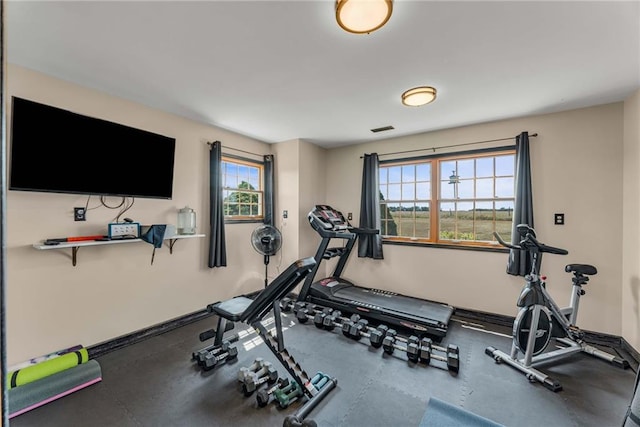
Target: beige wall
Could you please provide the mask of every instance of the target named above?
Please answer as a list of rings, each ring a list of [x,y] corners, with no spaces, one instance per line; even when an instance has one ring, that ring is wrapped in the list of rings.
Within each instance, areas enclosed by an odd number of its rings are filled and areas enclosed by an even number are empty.
[[[221,140],[224,146],[261,154],[274,153],[276,173],[276,224],[283,232],[283,248],[268,267],[270,280],[297,258],[314,255],[320,239],[307,223],[306,214],[317,203],[328,203],[346,213],[354,212],[354,224],[358,225],[362,153],[376,151],[381,153],[456,144],[513,136],[524,130],[540,134],[532,143],[536,229],[543,242],[569,249],[568,257],[547,255],[543,270],[549,277],[549,289],[562,306],[567,303],[570,281],[562,266],[570,262],[593,263],[599,269],[582,300],[579,325],[586,329],[624,336],[638,349],[638,234],[637,217],[640,182],[638,175],[638,94],[623,103],[484,124],[328,150],[298,139],[270,145],[214,127],[200,124],[18,67],[8,66],[8,95],[20,96],[177,138],[174,200],[138,199],[127,215],[144,223],[175,223],[177,209],[189,204],[198,213],[198,232],[208,234],[208,148],[206,141]],[[205,308],[208,303],[260,289],[264,279],[263,258],[251,248],[249,237],[256,224],[226,224],[228,268],[210,269],[206,266],[208,238],[178,241],[171,256],[166,245],[157,252],[154,265],[150,265],[151,246],[144,243],[85,248],[78,252],[78,265],[72,268],[68,250],[37,251],[31,245],[46,238],[103,233],[116,212],[102,207],[89,211],[86,223],[73,222],[73,207],[86,204],[85,196],[10,191],[7,195],[7,359],[9,366],[34,356],[77,344],[92,345]],[[344,275],[361,284],[448,303],[455,306],[514,316],[516,300],[522,280],[505,274],[506,254],[384,245],[385,259],[380,261],[351,257]],[[553,226],[554,212],[565,212],[567,225]],[[89,206],[99,206],[93,198]],[[286,208],[289,218],[281,218]]]
[[[320,243],[321,239],[309,224],[308,218],[308,214],[316,204],[325,204],[326,190],[326,156],[327,150],[306,142],[302,142],[300,146],[300,194],[298,211],[299,213],[299,220],[298,225],[300,230],[299,243],[300,257],[314,256]]]
[[[252,249],[249,236],[257,224],[226,224],[228,268],[207,268],[208,238],[176,241],[172,256],[166,244],[156,252],[154,264],[150,265],[152,245],[140,243],[83,248],[78,251],[78,265],[72,267],[69,249],[40,251],[33,248],[33,244],[47,238],[106,233],[106,224],[115,218],[116,211],[102,207],[88,211],[87,222],[73,222],[73,207],[86,205],[87,196],[7,191],[7,362],[9,366],[29,358],[77,344],[88,346],[205,308],[208,303],[260,289],[264,279],[263,257]],[[270,145],[210,126],[200,124],[37,73],[11,64],[8,68],[8,103],[13,95],[31,99],[88,115],[171,136],[177,138],[173,200],[136,199],[134,207],[124,215],[144,223],[176,223],[177,209],[188,205],[197,211],[197,232],[208,234],[208,141],[221,140],[223,145],[259,154],[270,153]],[[112,147],[96,147],[96,161],[105,160],[110,152],[122,148],[116,141]],[[90,200],[90,207],[99,206],[95,197]],[[118,202],[119,198],[108,198],[110,204]]]
[[[622,245],[623,249],[621,314],[622,318],[622,335],[636,350],[640,350],[640,209],[640,90],[624,102],[624,149],[623,178],[623,230]]]
[[[276,157],[277,184],[276,189],[276,223],[282,231],[283,239],[287,244],[283,246],[278,264],[280,270],[299,258],[314,256],[320,241],[319,237],[308,224],[307,215],[313,205],[323,203],[325,191],[325,162],[326,150],[317,146],[301,140],[293,140],[275,144],[272,149]],[[283,210],[288,210],[288,218],[283,218]]]
[[[532,170],[535,211],[535,225],[540,241],[569,250],[569,256],[547,255],[543,262],[543,271],[548,277],[548,288],[558,303],[563,306],[569,303],[570,277],[564,270],[566,263],[587,263],[595,265],[599,271],[586,288],[587,294],[581,301],[579,323],[584,329],[620,335],[621,331],[620,306],[621,302],[622,232],[622,195],[623,103],[616,103],[597,107],[496,122],[374,142],[330,150],[327,156],[327,202],[345,213],[354,211],[354,224],[358,220],[362,162],[360,155],[372,152],[383,153],[466,143],[514,136],[523,131],[540,135],[531,139]],[[522,279],[507,275],[505,271],[507,254],[499,253],[384,245],[384,260],[363,259],[352,256],[343,275],[362,285],[391,290],[409,295],[448,303],[454,306],[508,315],[516,315],[515,302],[522,285]],[[566,226],[553,225],[553,214],[561,212],[566,214]],[[484,147],[478,145],[460,149]]]

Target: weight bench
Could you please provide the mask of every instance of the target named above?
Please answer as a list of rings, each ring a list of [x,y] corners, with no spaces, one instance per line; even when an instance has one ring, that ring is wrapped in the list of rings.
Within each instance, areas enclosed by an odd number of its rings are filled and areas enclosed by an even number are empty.
[[[219,316],[216,329],[199,334],[202,341],[215,336],[214,344],[193,354],[193,358],[206,370],[213,368],[221,361],[234,359],[237,355],[237,350],[231,344],[239,339],[237,333],[228,339],[224,340],[224,333],[233,328],[233,323],[240,322],[247,323],[256,330],[267,346],[301,388],[308,401],[293,415],[288,416],[285,420],[285,426],[308,425],[314,425],[312,420],[303,421],[316,405],[338,384],[336,378],[327,378],[319,389],[314,383],[314,379],[307,374],[287,350],[284,345],[280,304],[280,300],[292,291],[312,270],[316,266],[315,258],[309,257],[294,262],[253,299],[241,296],[224,301],[208,305],[206,310]],[[263,318],[273,310],[275,325],[275,335],[264,326]]]

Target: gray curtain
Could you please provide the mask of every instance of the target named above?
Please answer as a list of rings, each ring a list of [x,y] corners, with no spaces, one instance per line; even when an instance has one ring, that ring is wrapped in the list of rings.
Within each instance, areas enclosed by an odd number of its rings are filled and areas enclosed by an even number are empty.
[[[274,194],[274,155],[264,155],[264,173],[265,177],[264,194],[264,224],[275,226],[274,207],[275,203]]]
[[[373,153],[364,155],[361,197],[360,218],[359,228],[381,230],[380,207],[379,165],[379,159],[377,153]],[[365,257],[377,259],[383,259],[382,238],[380,233],[374,234],[360,234],[358,238],[358,257]]]
[[[531,178],[529,142],[529,137],[527,132],[523,132],[516,137],[515,194],[514,216],[513,218],[511,244],[519,245],[520,237],[516,229],[517,224],[527,224],[534,229],[533,206],[533,202]],[[527,275],[530,271],[532,262],[531,258],[525,251],[511,249],[510,252],[507,267],[507,273],[512,275],[523,276]]]
[[[221,167],[222,161],[222,145],[220,141],[216,141],[211,144],[210,157],[210,234],[208,264],[209,268],[220,267],[226,266],[226,251],[223,204],[223,193]]]

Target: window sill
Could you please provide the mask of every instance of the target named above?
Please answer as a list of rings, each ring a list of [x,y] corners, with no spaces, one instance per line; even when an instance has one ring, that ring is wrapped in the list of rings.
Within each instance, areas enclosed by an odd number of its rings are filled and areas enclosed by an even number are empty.
[[[487,252],[508,253],[509,249],[498,246],[497,247],[485,246],[477,246],[454,244],[438,243],[416,242],[403,241],[389,240],[384,240],[381,242],[385,245],[414,246],[415,247],[426,247],[444,249],[450,249],[465,250]]]

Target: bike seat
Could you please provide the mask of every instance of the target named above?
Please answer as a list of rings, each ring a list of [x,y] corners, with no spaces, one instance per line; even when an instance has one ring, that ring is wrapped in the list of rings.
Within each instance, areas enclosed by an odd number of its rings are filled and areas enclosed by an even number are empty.
[[[565,271],[569,273],[588,275],[593,275],[597,274],[597,268],[591,265],[581,264],[570,264],[565,266]]]

